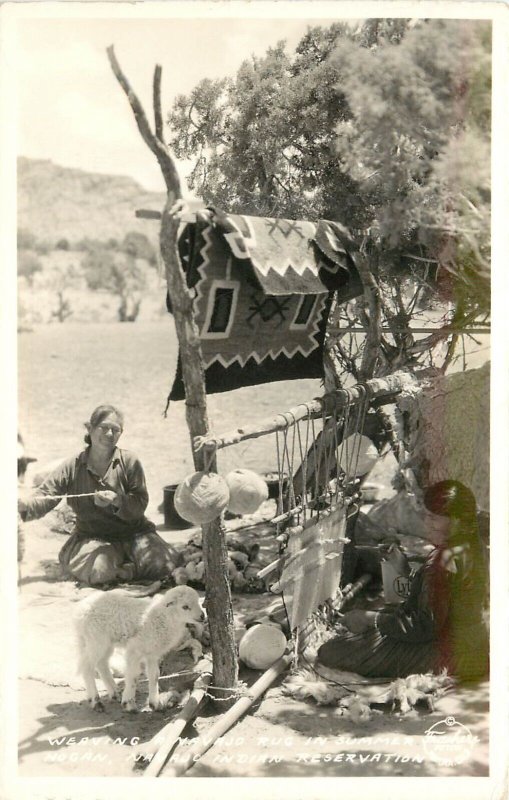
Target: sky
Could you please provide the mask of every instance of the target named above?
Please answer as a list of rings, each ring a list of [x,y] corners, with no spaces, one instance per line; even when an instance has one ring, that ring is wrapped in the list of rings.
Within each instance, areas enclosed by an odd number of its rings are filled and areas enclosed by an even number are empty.
[[[22,19],[17,21],[16,39],[18,116],[17,146],[18,154],[34,158],[49,159],[59,164],[95,172],[130,175],[148,190],[164,190],[164,183],[154,157],[140,137],[126,98],[112,73],[105,48],[112,43],[121,66],[152,119],[152,77],[155,64],[160,63],[163,69],[162,84],[163,114],[167,112],[177,94],[187,93],[203,78],[218,78],[235,74],[242,61],[252,54],[263,55],[269,46],[284,38],[293,49],[313,19],[225,19],[197,17],[189,19]]]
[[[252,54],[260,56],[283,38],[291,51],[311,24],[327,25],[338,19],[378,16],[414,16],[417,5],[307,0],[253,0],[249,2],[203,2],[171,0],[165,3],[39,3],[7,4],[4,15],[4,42],[11,51],[5,62],[14,68],[10,71],[17,108],[16,150],[18,154],[88,171],[132,176],[146,189],[164,191],[164,184],[157,162],[140,137],[130,107],[111,70],[106,53],[106,47],[113,43],[120,64],[151,119],[153,70],[156,62],[162,65],[162,105],[165,116],[177,94],[189,92],[203,77],[220,78],[234,75],[242,62]],[[447,7],[449,16],[467,16],[464,4],[424,4],[427,10]],[[182,176],[190,170],[190,163],[179,164]]]

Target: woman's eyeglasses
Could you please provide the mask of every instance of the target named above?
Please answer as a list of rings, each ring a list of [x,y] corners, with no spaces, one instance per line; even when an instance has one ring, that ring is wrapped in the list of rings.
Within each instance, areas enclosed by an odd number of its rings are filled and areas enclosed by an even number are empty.
[[[116,425],[112,425],[103,423],[99,423],[96,427],[100,429],[103,433],[107,433],[111,430],[112,434],[116,436],[122,432],[122,428]]]

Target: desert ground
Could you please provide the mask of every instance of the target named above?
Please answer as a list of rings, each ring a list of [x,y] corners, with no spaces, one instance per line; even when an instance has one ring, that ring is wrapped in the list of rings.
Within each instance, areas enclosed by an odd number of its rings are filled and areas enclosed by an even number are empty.
[[[96,405],[106,401],[120,406],[127,420],[120,445],[135,451],[144,465],[150,496],[148,514],[168,543],[184,542],[193,530],[167,530],[162,513],[163,487],[180,480],[193,469],[183,403],[172,403],[165,418],[163,414],[176,363],[176,346],[172,322],[166,319],[156,322],[47,325],[19,335],[19,424],[29,454],[37,458],[27,474],[27,485],[38,468],[54,459],[65,457],[81,449],[85,422]],[[221,777],[412,776],[487,776],[489,772],[489,684],[455,689],[437,700],[434,709],[418,708],[404,715],[385,706],[375,711],[367,722],[356,722],[335,708],[286,697],[278,681],[241,720],[190,769],[188,777]],[[19,673],[19,776],[24,777],[142,777],[143,771],[134,768],[134,747],[148,740],[178,712],[173,708],[162,712],[130,714],[112,700],[101,715],[86,705],[84,687],[76,674],[71,619],[73,606],[88,591],[57,579],[57,554],[66,537],[50,517],[25,525],[26,554],[21,567],[18,602]],[[282,411],[321,393],[319,381],[295,381],[250,388],[210,397],[211,428],[219,432]],[[427,757],[424,734],[433,725],[453,716],[472,733],[472,746],[463,760],[448,764]],[[264,473],[276,468],[276,454],[272,436],[225,450],[219,458],[220,472],[243,465]],[[184,733],[185,740],[175,751],[174,764],[195,738],[205,734],[221,712],[208,704]],[[268,596],[234,594],[234,611],[238,619],[268,603]],[[261,673],[242,667],[239,678],[249,686]],[[252,520],[231,520],[238,536]],[[383,464],[376,479],[384,481]],[[188,669],[182,660],[176,669]]]

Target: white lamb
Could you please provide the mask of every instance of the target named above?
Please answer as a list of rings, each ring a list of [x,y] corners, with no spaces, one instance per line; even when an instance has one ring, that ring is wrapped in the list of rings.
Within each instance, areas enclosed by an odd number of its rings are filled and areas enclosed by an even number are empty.
[[[130,711],[135,711],[136,680],[144,662],[149,686],[148,702],[151,709],[160,708],[158,685],[160,659],[169,651],[190,648],[195,664],[202,653],[201,643],[191,634],[195,631],[201,633],[204,616],[197,591],[187,586],[177,586],[160,595],[150,598],[133,597],[121,589],[94,593],[78,603],[74,619],[79,649],[79,670],[84,679],[89,703],[96,710],[104,710],[98,694],[95,679],[96,668],[105,685],[109,698],[118,698],[117,688],[109,666],[109,660],[116,645],[125,648],[125,684],[121,699],[124,707]]]

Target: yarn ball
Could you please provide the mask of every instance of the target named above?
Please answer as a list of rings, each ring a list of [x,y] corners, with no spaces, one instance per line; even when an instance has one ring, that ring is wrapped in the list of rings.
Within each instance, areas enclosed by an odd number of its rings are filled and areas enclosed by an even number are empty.
[[[355,477],[363,475],[367,473],[372,469],[379,458],[379,454],[373,442],[367,437],[358,433],[354,433],[343,441],[338,448],[340,454],[339,465],[349,477]]]
[[[237,469],[229,472],[225,479],[229,489],[230,497],[228,505],[228,510],[235,514],[247,514],[254,513],[264,501],[268,499],[269,490],[267,484],[260,475],[250,470],[244,469]]]
[[[228,486],[224,479],[215,473],[197,472],[186,477],[176,490],[174,498],[174,506],[178,514],[187,521],[196,524],[201,524],[210,522],[219,516],[223,510],[228,506],[229,494]]]
[[[239,645],[239,657],[248,668],[266,670],[285,653],[287,641],[285,636],[281,629],[275,625],[269,624],[257,624],[247,630],[241,639]]]

